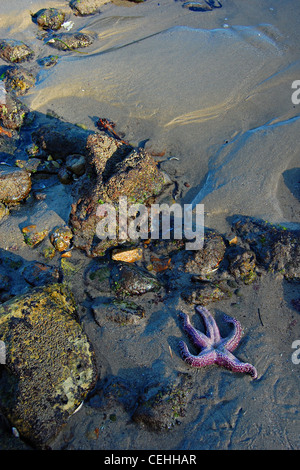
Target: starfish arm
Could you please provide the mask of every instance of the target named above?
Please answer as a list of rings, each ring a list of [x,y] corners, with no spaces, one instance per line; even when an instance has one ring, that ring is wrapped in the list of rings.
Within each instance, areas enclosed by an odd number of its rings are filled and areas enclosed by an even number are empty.
[[[221,339],[219,329],[213,317],[209,311],[204,307],[199,305],[195,307],[196,311],[200,314],[203,320],[208,334],[214,344],[218,343]]]
[[[244,363],[240,361],[232,354],[228,351],[222,348],[217,350],[217,357],[215,363],[228,369],[234,372],[247,373],[254,379],[258,378],[257,377],[257,372],[254,366],[248,363]]]
[[[240,322],[233,318],[226,315],[224,315],[224,320],[228,323],[232,323],[234,327],[234,329],[232,333],[222,341],[222,346],[230,351],[233,351],[238,345],[242,336],[242,328]]]
[[[210,343],[210,339],[204,334],[193,327],[190,322],[189,317],[188,315],[187,315],[182,312],[181,311],[179,315],[183,322],[183,328],[194,345],[199,348],[203,348],[207,347]]]
[[[179,346],[182,358],[188,364],[193,367],[198,367],[196,368],[204,367],[210,365],[214,363],[216,359],[216,353],[214,349],[206,348],[208,349],[203,350],[200,354],[195,356],[190,353],[186,344],[182,341],[180,341]]]

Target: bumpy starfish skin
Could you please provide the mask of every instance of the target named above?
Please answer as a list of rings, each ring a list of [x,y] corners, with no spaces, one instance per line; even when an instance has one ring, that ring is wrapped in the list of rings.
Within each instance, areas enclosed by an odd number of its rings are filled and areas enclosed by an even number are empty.
[[[181,340],[179,346],[182,357],[187,364],[197,368],[207,366],[215,363],[235,372],[248,373],[255,379],[257,378],[257,372],[254,366],[248,363],[244,363],[240,361],[231,353],[238,345],[242,335],[242,331],[241,324],[235,319],[225,315],[224,320],[228,323],[233,324],[234,328],[231,334],[225,338],[221,338],[218,326],[209,311],[204,307],[197,306],[195,309],[201,316],[204,322],[206,330],[206,334],[202,333],[191,325],[188,315],[181,312],[180,316],[183,322],[183,328],[196,348],[202,351],[197,355],[192,355],[189,351],[187,345]]]

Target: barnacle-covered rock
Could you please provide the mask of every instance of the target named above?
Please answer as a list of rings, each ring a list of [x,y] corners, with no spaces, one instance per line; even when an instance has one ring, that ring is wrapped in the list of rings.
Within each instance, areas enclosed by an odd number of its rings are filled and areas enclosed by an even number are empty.
[[[35,53],[23,42],[11,39],[0,39],[0,58],[8,62],[13,63],[19,63],[28,60],[32,59]]]
[[[61,10],[54,8],[44,8],[32,15],[32,20],[38,24],[41,28],[48,30],[58,30],[61,26],[64,21],[65,17],[65,13]]]
[[[90,46],[93,42],[93,38],[89,35],[81,32],[75,33],[61,33],[53,37],[47,41],[48,45],[56,49],[63,51],[71,51],[76,49]]]
[[[201,278],[205,279],[210,277],[212,273],[218,270],[218,267],[224,256],[226,248],[223,238],[221,235],[213,231],[209,231],[205,234],[203,247],[199,250],[193,252],[190,256],[188,260],[185,265],[185,272],[190,273],[197,275]]]
[[[4,203],[15,203],[20,201],[24,199],[28,196],[31,189],[31,181],[30,174],[25,170],[13,167],[5,166],[0,170],[0,201]]]
[[[290,230],[285,227],[271,224],[267,222],[250,217],[236,217],[233,223],[233,227],[243,241],[249,245],[251,249],[255,254],[258,262],[261,266],[269,272],[281,273],[287,280],[299,280],[300,276],[300,246],[299,242],[300,230]]]
[[[74,246],[83,249],[91,256],[102,256],[107,249],[118,244],[118,238],[100,240],[97,236],[96,231],[97,223],[101,220],[97,212],[100,204],[107,203],[112,204],[118,213],[119,198],[123,196],[127,197],[128,204],[138,203],[146,205],[155,199],[164,188],[165,179],[151,155],[141,149],[135,149],[125,142],[109,137],[96,134],[88,136],[87,147],[86,172],[76,187],[75,201],[71,208],[70,223],[74,233]]]
[[[228,299],[232,296],[232,292],[228,285],[226,281],[220,281],[218,282],[214,282],[200,283],[197,287],[193,287],[189,289],[182,291],[181,296],[185,301],[191,304],[199,304],[204,306],[208,305],[212,302]]]
[[[116,294],[121,297],[129,295],[140,295],[152,291],[158,291],[161,286],[158,280],[151,274],[147,271],[140,268],[138,266],[120,262],[120,263],[114,265],[111,271],[111,285]]]
[[[97,13],[102,5],[108,2],[108,0],[71,0],[69,4],[72,9],[74,10],[75,14],[83,16],[89,15]]]
[[[133,415],[133,420],[137,423],[145,426],[152,431],[166,431],[179,424],[184,417],[191,394],[192,390],[192,382],[190,374],[179,374],[174,379],[162,384],[160,383],[153,383],[146,386],[138,401],[138,405]]]
[[[109,299],[105,302],[97,300],[92,304],[92,309],[96,323],[100,326],[106,325],[107,321],[112,321],[121,325],[128,324],[135,324],[139,322],[144,316],[145,312],[143,308],[132,301],[121,299]]]
[[[6,71],[4,80],[7,91],[11,91],[17,96],[21,95],[25,95],[29,89],[35,85],[36,79],[34,75],[25,68],[20,66],[12,66]]]
[[[6,98],[6,102],[0,106],[0,118],[2,121],[3,126],[9,129],[19,129],[23,124],[25,119],[29,112],[28,108],[17,98],[12,96],[11,94],[7,94]]]
[[[71,241],[73,237],[73,234],[71,230],[68,226],[63,226],[59,227],[56,227],[53,231],[50,236],[50,240],[56,250],[60,252],[68,249],[70,246]]]
[[[82,402],[96,382],[96,370],[93,351],[87,338],[75,316],[75,305],[72,294],[61,284],[54,284],[50,286],[33,288],[27,293],[13,298],[0,306],[0,339],[4,342],[6,349],[6,363],[1,370],[0,381],[0,404],[2,412],[10,423],[17,429],[20,436],[40,448],[44,448],[57,433]]]
[[[237,247],[230,250],[227,256],[229,260],[229,265],[228,270],[235,278],[237,280],[241,279],[246,285],[251,283],[255,280],[257,276],[256,271],[256,257],[254,253],[250,250],[246,250],[239,247]]]

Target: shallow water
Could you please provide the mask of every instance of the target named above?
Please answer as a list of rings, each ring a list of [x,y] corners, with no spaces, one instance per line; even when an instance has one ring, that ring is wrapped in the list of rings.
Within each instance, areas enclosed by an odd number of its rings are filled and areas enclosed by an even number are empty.
[[[296,0],[250,0],[224,0],[222,8],[207,12],[195,12],[182,8],[181,1],[165,0],[134,4],[120,0],[104,5],[99,15],[82,18],[72,16],[67,1],[12,0],[0,3],[0,37],[20,39],[33,48],[37,59],[57,52],[37,37],[38,27],[32,23],[30,13],[44,7],[65,7],[74,25],[71,31],[84,31],[94,36],[93,45],[78,52],[59,52],[59,64],[49,69],[40,69],[34,61],[23,65],[38,72],[37,84],[22,100],[31,108],[43,114],[50,110],[69,122],[83,124],[95,131],[96,117],[106,117],[115,121],[117,131],[125,133],[125,138],[136,145],[142,143],[149,149],[159,152],[166,151],[164,158],[177,157],[172,161],[186,183],[178,200],[182,202],[205,203],[205,225],[226,232],[229,228],[227,218],[237,213],[259,217],[293,226],[299,223],[299,149],[300,105],[291,103],[292,82],[300,78],[300,3]],[[251,358],[259,370],[259,380],[255,382],[216,368],[194,373],[200,397],[190,408],[183,425],[162,437],[129,423],[127,415],[119,410],[117,423],[103,422],[103,411],[86,407],[76,414],[56,442],[56,448],[155,449],[220,449],[299,448],[297,408],[299,404],[299,369],[290,360],[292,340],[299,338],[299,315],[290,308],[287,300],[296,295],[296,289],[278,280],[265,280],[258,291],[250,286],[243,289],[243,301],[234,307],[225,301],[214,305],[216,313],[223,311],[241,319],[247,335],[238,353],[241,359]],[[87,314],[81,314],[86,330],[101,360],[101,374],[121,375],[134,383],[135,377],[168,374],[175,370],[186,372],[186,366],[178,355],[170,356],[170,347],[175,351],[182,334],[178,326],[177,310],[181,305],[159,305],[158,311],[152,311],[145,326],[119,328],[111,324],[100,330]],[[53,201],[51,209],[60,217],[67,219],[69,200],[65,194],[65,206]],[[16,228],[11,222],[0,235],[1,247],[6,247]],[[30,223],[37,215],[47,218],[47,207],[40,203],[40,210],[30,214]],[[101,425],[101,440],[89,439],[90,430]],[[259,307],[263,315],[265,326],[260,325],[256,312]],[[19,214],[19,223],[28,216]],[[64,188],[57,197],[64,197]]]

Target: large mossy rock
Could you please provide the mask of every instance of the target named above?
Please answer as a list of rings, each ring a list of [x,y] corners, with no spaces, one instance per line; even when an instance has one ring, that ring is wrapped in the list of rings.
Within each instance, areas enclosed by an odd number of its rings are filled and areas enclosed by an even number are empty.
[[[6,364],[0,368],[0,404],[1,410],[8,420],[18,431],[21,437],[40,448],[49,445],[49,441],[55,436],[94,386],[96,379],[96,370],[93,350],[86,336],[76,318],[75,304],[72,295],[63,284],[54,284],[50,286],[34,288],[28,293],[13,298],[0,306],[0,339],[4,342],[6,350]]]

